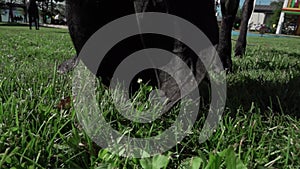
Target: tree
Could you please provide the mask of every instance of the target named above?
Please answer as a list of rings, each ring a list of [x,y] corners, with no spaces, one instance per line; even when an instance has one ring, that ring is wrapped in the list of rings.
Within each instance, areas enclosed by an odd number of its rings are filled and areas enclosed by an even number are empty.
[[[15,20],[15,18],[13,14],[13,10],[16,8],[23,8],[25,13],[26,9],[25,0],[0,0],[0,12],[1,14],[1,9],[9,9],[9,16],[8,21],[10,22],[14,22]],[[1,21],[1,16],[0,18],[0,23]]]
[[[281,11],[283,4],[284,1],[282,0],[278,0],[276,1],[272,1],[270,5],[271,6],[275,9],[274,12],[274,13],[267,22],[268,25],[273,26],[271,25],[275,24],[277,25],[278,23],[281,12]]]
[[[242,12],[243,14],[242,8],[239,7],[237,11],[236,17],[237,17],[241,18],[242,16]]]
[[[247,42],[247,35],[248,27],[248,23],[253,11],[254,5],[254,0],[245,0],[242,11],[242,19],[240,29],[240,34],[235,47],[235,56],[242,56],[245,54]]]
[[[57,6],[60,6],[56,3],[61,2],[62,2],[65,0],[38,0],[40,8],[41,8],[41,15],[43,19],[43,22],[46,23],[48,17],[52,18],[51,19],[51,23],[55,23],[54,22],[53,18],[56,12],[55,11],[57,10]]]
[[[0,22],[2,22],[2,7],[3,9],[5,5],[4,1],[5,2],[4,0],[0,0]]]
[[[9,8],[9,17],[8,21],[10,22],[14,22],[13,9],[13,0],[10,0],[10,3],[7,3]]]
[[[26,0],[23,0],[23,4],[26,8],[24,10],[24,22],[27,23],[27,9]]]

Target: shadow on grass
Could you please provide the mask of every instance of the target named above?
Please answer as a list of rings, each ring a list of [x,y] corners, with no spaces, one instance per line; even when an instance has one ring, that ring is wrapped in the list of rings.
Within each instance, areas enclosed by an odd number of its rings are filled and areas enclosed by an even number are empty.
[[[54,29],[58,29],[54,31],[52,31],[52,32],[60,34],[69,34],[69,32],[67,31],[60,31],[60,28],[52,28]],[[45,28],[47,28],[46,26]]]
[[[266,111],[270,110],[275,113],[290,114],[288,115],[300,117],[300,106],[299,102],[300,98],[300,76],[298,76],[285,83],[273,82],[261,82],[260,80],[252,79],[246,77],[243,82],[238,82],[228,86],[227,91],[227,102],[226,106],[234,113],[239,109],[250,110],[253,103],[257,107],[259,107],[262,111]]]

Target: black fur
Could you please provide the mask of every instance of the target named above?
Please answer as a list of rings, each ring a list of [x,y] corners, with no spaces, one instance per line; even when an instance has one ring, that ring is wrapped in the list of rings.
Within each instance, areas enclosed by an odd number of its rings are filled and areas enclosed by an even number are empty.
[[[224,67],[226,69],[229,71],[232,71],[232,58],[231,60],[232,51],[231,34],[233,25],[237,12],[239,6],[240,0],[220,0],[221,7],[222,13],[222,20],[220,36],[218,48],[218,52]],[[254,5],[254,0],[245,0],[243,7],[242,14],[242,19],[240,27],[240,34],[235,47],[235,56],[241,56],[245,54],[247,40],[248,22],[252,13],[252,12]]]
[[[205,0],[203,1],[197,0],[120,0],[116,1],[112,0],[66,0],[67,20],[69,31],[77,53],[78,54],[86,42],[91,36],[95,32],[104,25],[114,20],[126,15],[132,14],[136,12],[160,12],[169,13],[183,18],[191,22],[204,32],[214,46],[219,42],[219,36],[218,27],[215,15],[213,0]],[[193,71],[194,75],[199,83],[202,81],[206,74],[203,64],[199,60],[194,53],[183,44],[168,38],[155,36],[149,36],[143,35],[143,44],[140,36],[133,37],[124,41],[127,42],[116,46],[116,50],[113,50],[106,55],[106,58],[98,71],[98,75],[102,78],[105,85],[109,85],[109,81],[114,70],[123,59],[130,54],[141,49],[150,47],[163,48],[179,55],[188,65]],[[178,87],[183,87],[177,85],[174,80],[162,72],[152,71],[140,74],[144,81],[149,81],[162,89],[170,99],[169,107],[179,100],[180,94]],[[64,63],[59,67],[59,71],[63,73],[75,67],[69,64],[76,64],[77,55],[76,57]],[[180,67],[174,67],[174,71],[180,70]],[[173,59],[171,62],[175,62]]]

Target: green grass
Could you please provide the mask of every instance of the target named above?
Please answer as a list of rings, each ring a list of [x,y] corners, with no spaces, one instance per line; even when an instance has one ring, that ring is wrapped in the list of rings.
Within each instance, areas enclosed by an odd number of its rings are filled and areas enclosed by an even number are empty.
[[[150,158],[140,159],[133,159],[116,156],[94,144],[82,129],[78,122],[74,109],[71,105],[62,104],[62,99],[72,96],[71,87],[72,72],[66,75],[60,75],[56,73],[57,65],[75,53],[67,30],[42,28],[38,31],[29,31],[28,27],[0,26],[0,151],[0,168],[142,168],[236,168],[300,168],[300,119],[295,117],[300,114],[300,55],[300,38],[249,38],[249,44],[246,56],[242,58],[234,58],[234,73],[228,75],[227,79],[228,87],[228,94],[225,112],[221,123],[215,131],[213,136],[203,144],[198,144],[199,132],[204,117],[200,116],[190,135],[167,152]],[[165,125],[172,123],[173,115],[163,123],[157,122],[145,125],[123,121],[122,117],[111,108],[110,101],[100,87],[100,96],[105,104],[102,109],[113,126],[120,131],[128,131],[128,127],[132,127],[135,133],[130,135],[146,136],[156,134],[163,130]],[[63,108],[57,108],[60,103]],[[145,86],[144,90],[148,90]]]

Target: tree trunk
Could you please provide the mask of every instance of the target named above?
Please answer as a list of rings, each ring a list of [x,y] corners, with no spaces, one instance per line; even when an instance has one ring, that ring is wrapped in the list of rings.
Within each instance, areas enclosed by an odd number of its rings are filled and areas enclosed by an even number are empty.
[[[47,16],[51,19],[51,17],[52,16],[48,16],[49,14],[48,9],[49,9],[49,5],[48,2],[43,1],[41,5],[42,9],[42,15],[41,13],[43,23],[47,24]]]
[[[13,6],[12,1],[9,5],[9,17],[8,21],[10,22],[14,22],[13,10]]]
[[[248,23],[253,11],[254,5],[254,0],[245,0],[243,7],[242,14],[242,19],[240,29],[240,34],[235,47],[235,56],[239,56],[239,57],[244,55],[246,50],[247,39]]]
[[[219,56],[223,64],[224,69],[231,71],[232,64],[231,57],[232,48],[231,35],[232,29],[236,15],[239,5],[239,0],[221,0],[221,4],[222,18],[221,28],[219,40],[218,51]]]
[[[54,12],[54,7],[53,0],[50,1],[50,6],[51,20],[51,24],[54,24],[54,20],[53,16]]]
[[[24,19],[23,21],[26,23],[28,22],[27,19],[28,15],[27,14],[27,5],[26,0],[23,0],[23,3],[25,7],[24,10],[24,17],[23,15]]]

